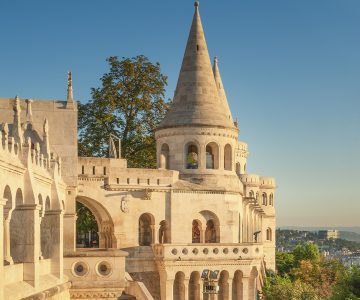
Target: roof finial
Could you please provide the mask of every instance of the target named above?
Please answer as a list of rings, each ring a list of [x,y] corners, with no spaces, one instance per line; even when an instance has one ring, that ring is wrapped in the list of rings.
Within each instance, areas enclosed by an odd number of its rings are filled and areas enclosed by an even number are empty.
[[[70,70],[68,73],[67,94],[67,108],[74,108],[74,99],[73,95],[72,78],[72,73]]]
[[[219,61],[217,56],[215,56],[214,59],[214,63],[217,64],[218,64]]]
[[[194,5],[196,9],[197,10],[199,6],[199,1],[195,1]]]

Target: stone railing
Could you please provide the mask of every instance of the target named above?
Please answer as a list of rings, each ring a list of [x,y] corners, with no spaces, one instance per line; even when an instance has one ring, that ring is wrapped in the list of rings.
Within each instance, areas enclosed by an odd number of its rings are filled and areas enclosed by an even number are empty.
[[[154,255],[156,259],[169,260],[193,260],[216,259],[220,260],[227,259],[242,260],[258,258],[263,258],[263,246],[259,243],[243,243],[239,244],[231,243],[228,244],[220,243],[215,244],[157,244],[153,245]]]

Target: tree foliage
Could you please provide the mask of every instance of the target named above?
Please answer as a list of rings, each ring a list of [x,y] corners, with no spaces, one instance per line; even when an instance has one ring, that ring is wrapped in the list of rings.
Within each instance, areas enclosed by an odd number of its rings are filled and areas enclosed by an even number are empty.
[[[348,290],[347,286],[349,282],[356,282],[356,275],[347,276],[352,279],[345,280],[344,274],[347,274],[344,267],[338,260],[328,260],[321,256],[318,247],[314,244],[309,243],[302,245],[297,245],[291,253],[276,253],[277,275],[269,276],[266,281],[264,289],[264,294],[266,298],[271,300],[284,299],[298,300],[303,299],[309,300],[326,299],[330,299],[337,292],[340,296],[333,300],[343,299],[347,298],[341,298],[344,294],[344,290]],[[350,299],[358,299],[356,298],[349,298]]]
[[[76,211],[77,215],[76,226],[78,232],[81,233],[96,232],[98,231],[98,228],[96,220],[94,216],[90,210],[80,202],[76,202]]]
[[[119,60],[115,55],[107,59],[110,70],[101,77],[102,87],[91,89],[92,98],[87,104],[79,104],[79,156],[95,156],[99,157],[106,156],[108,149],[108,144],[110,133],[121,139],[121,146],[122,157],[128,159],[128,167],[156,167],[156,148],[154,134],[154,130],[164,116],[168,106],[164,99],[167,79],[161,72],[159,63],[154,64],[149,61],[147,57],[142,55],[132,58],[123,58]]]
[[[334,300],[360,300],[360,268],[355,266],[345,272],[344,276],[340,279],[338,283],[334,288],[334,292],[331,298],[329,299]]]

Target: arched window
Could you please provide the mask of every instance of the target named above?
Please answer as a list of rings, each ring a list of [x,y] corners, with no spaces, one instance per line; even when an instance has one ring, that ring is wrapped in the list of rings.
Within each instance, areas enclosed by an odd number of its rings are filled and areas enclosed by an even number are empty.
[[[209,220],[208,220],[206,224],[205,239],[205,243],[216,243],[217,241],[217,237],[215,225],[213,220],[211,219]]]
[[[168,222],[166,220],[162,220],[160,223],[159,234],[159,243],[162,244],[170,243],[170,228]]]
[[[272,241],[272,232],[271,228],[267,228],[266,233],[266,240],[268,241]]]
[[[193,220],[192,225],[192,243],[201,243],[202,241],[202,229],[201,222],[198,220]]]
[[[211,143],[209,143],[206,147],[206,168],[209,169],[218,169],[219,167],[219,149],[217,144],[213,142]]]
[[[267,197],[266,193],[263,193],[262,196],[262,205],[266,205],[267,207]]]
[[[198,147],[194,144],[192,143],[188,145],[186,151],[186,168],[189,169],[198,169],[199,159]]]
[[[170,153],[169,146],[167,144],[163,144],[161,147],[160,160],[160,168],[165,169],[169,169],[169,151]]]
[[[142,246],[150,246],[153,242],[154,244],[154,219],[151,214],[145,213],[140,216],[139,221],[139,245]]]
[[[241,165],[238,161],[236,164],[236,172],[239,176],[241,173]]]
[[[231,171],[232,169],[232,149],[230,144],[227,144],[224,149],[224,169],[227,170]]]
[[[273,200],[273,194],[270,194],[269,199],[269,205],[272,206],[274,205]]]
[[[250,190],[249,195],[250,198],[254,198],[254,191]]]

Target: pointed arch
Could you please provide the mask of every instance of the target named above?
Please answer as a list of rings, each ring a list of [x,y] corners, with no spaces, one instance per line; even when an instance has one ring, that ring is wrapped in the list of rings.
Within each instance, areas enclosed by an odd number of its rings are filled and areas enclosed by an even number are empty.
[[[230,144],[226,144],[224,148],[224,169],[230,171],[232,171],[233,167],[232,166],[233,162],[232,164],[233,157],[232,159],[232,148]]]

